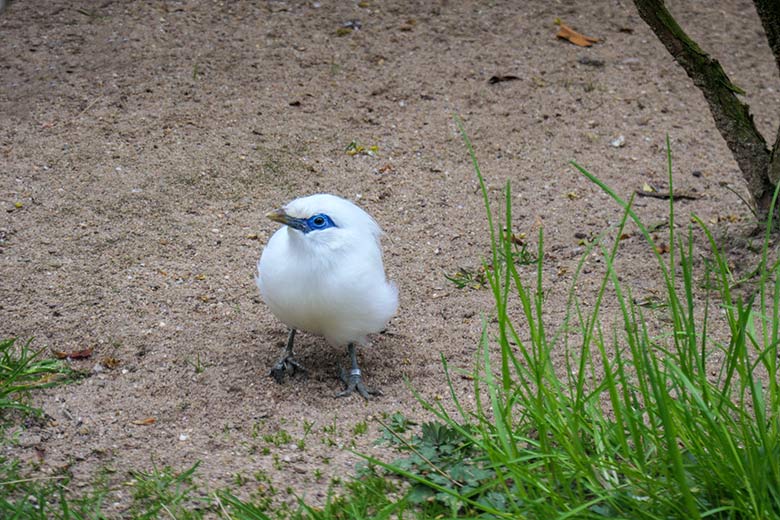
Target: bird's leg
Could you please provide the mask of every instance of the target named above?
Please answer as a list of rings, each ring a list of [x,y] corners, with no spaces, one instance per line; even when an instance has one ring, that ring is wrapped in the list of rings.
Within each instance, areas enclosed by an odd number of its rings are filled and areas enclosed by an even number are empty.
[[[362,381],[361,372],[358,366],[357,361],[355,345],[351,342],[348,346],[348,351],[351,361],[351,369],[348,377],[342,368],[340,376],[342,381],[346,386],[345,390],[337,394],[336,397],[343,397],[351,395],[355,390],[366,399],[370,399],[372,395],[382,395],[381,391],[367,388]]]
[[[297,361],[294,358],[293,346],[296,329],[292,328],[291,327],[283,355],[271,369],[269,375],[273,377],[277,383],[282,383],[285,373],[289,372],[290,375],[294,375],[296,372],[307,373],[306,369]]]

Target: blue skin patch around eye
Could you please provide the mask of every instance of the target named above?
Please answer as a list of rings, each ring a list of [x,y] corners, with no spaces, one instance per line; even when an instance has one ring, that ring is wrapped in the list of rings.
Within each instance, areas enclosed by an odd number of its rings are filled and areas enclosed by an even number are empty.
[[[309,231],[322,230],[332,227],[337,227],[330,217],[325,214],[316,214],[307,219],[306,221]]]
[[[318,231],[333,227],[338,227],[328,215],[324,214],[316,214],[306,219],[298,218],[290,218],[285,224],[306,234],[313,231]]]

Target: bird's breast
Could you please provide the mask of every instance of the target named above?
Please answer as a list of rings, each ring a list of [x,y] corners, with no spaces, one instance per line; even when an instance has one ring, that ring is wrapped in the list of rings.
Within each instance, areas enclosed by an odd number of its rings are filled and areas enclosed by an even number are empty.
[[[358,341],[368,333],[381,330],[394,312],[397,302],[395,289],[386,282],[380,251],[375,241],[352,244],[354,246],[311,243],[303,245],[285,233],[280,236],[278,231],[268,243],[259,261],[257,282],[263,297],[273,313],[288,326],[326,336],[332,342]]]

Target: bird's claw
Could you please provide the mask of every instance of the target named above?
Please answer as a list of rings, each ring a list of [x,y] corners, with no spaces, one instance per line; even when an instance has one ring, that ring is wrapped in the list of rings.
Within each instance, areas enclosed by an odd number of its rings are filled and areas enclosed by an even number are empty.
[[[363,383],[360,371],[359,369],[352,369],[348,377],[343,368],[340,373],[340,379],[346,386],[345,390],[336,394],[336,398],[346,397],[357,391],[361,396],[367,400],[370,400],[374,396],[380,396],[384,394],[379,390],[369,388]]]
[[[280,384],[283,382],[285,374],[292,376],[299,372],[306,376],[308,371],[296,360],[292,356],[286,355],[279,360],[270,370],[269,375],[274,378],[275,381]]]

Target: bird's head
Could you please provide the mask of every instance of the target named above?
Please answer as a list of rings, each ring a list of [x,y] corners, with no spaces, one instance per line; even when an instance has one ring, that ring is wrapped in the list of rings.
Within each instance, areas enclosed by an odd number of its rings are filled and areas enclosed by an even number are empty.
[[[351,202],[336,196],[327,194],[317,194],[293,200],[283,207],[268,213],[266,217],[310,237],[332,234],[342,231],[378,237],[381,232],[377,224],[367,213]]]

